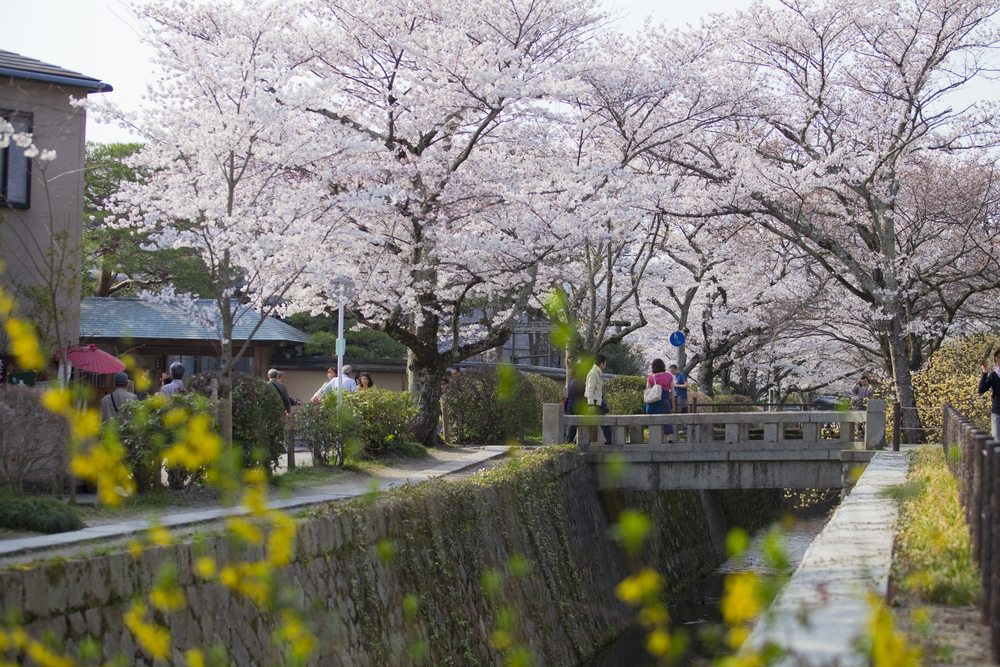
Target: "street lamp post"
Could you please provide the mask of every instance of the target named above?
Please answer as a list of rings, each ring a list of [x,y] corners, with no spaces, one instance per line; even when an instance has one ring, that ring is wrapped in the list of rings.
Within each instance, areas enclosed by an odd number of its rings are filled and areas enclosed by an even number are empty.
[[[356,291],[355,283],[349,277],[339,276],[330,281],[330,294],[338,298],[338,337],[336,342],[337,364],[337,409],[339,413],[342,403],[343,377],[343,358],[346,346],[344,336],[344,308],[347,301],[352,298]]]

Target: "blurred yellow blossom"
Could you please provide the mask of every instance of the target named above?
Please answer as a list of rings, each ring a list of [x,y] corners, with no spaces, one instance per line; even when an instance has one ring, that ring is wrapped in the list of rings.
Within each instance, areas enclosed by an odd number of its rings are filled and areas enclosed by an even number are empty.
[[[195,563],[195,569],[197,574],[203,578],[208,579],[213,578],[216,573],[216,563],[214,559],[208,556],[204,556],[197,559]]]
[[[145,622],[146,608],[142,603],[136,602],[129,611],[123,615],[123,620],[137,642],[152,658],[166,659],[169,654],[170,642],[169,631],[165,628]]]
[[[7,347],[16,359],[19,366],[29,370],[42,370],[45,365],[45,358],[41,351],[38,341],[30,324],[26,321],[15,318],[9,318],[3,323],[10,341]]]

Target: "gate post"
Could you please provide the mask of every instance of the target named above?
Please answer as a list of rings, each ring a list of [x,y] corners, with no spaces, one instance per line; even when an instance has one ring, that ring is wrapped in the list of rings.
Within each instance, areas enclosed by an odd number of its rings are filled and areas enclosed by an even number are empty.
[[[886,412],[887,404],[885,400],[869,399],[867,406],[865,433],[865,450],[884,449],[886,444]]]

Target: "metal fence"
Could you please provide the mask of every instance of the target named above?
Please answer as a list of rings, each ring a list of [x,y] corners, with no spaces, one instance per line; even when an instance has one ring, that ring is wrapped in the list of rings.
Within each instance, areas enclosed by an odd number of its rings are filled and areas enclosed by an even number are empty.
[[[1000,526],[994,525],[1000,516],[1000,444],[991,439],[990,434],[977,426],[946,403],[943,407],[942,441],[946,457],[960,483],[960,497],[972,542],[972,555],[982,574],[981,620],[990,630],[990,664],[1000,664]],[[947,456],[954,447],[961,452],[961,457]]]

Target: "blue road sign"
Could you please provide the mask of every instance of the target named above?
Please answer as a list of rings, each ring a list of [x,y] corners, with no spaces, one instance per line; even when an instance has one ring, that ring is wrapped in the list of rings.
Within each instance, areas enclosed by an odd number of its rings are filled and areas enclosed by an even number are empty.
[[[683,333],[678,330],[670,335],[669,340],[671,344],[675,347],[679,347],[683,345],[685,341],[685,337]]]

